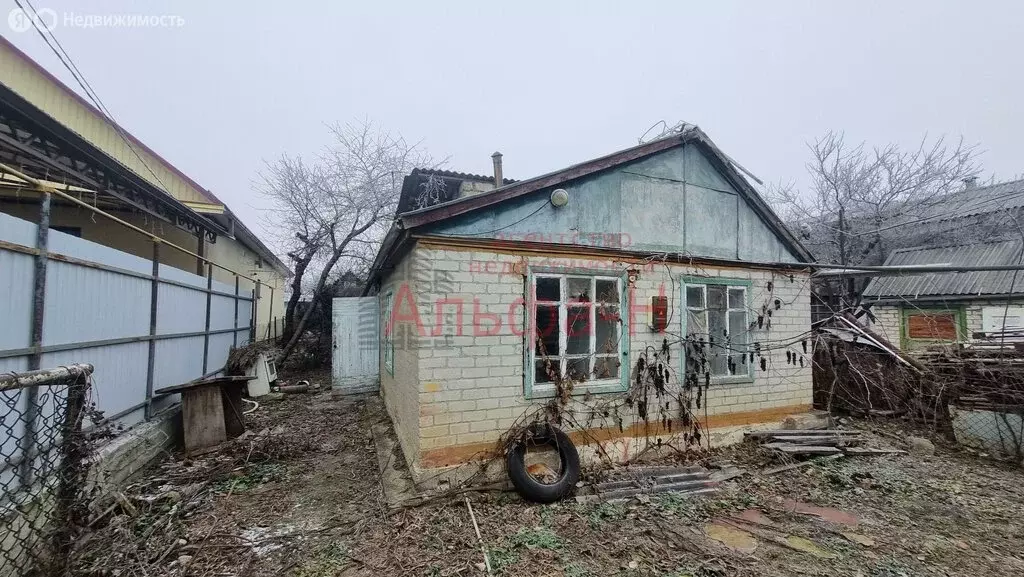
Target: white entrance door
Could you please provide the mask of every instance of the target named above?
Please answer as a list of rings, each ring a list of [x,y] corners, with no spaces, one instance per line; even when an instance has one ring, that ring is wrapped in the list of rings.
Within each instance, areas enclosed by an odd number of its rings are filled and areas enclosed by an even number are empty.
[[[344,393],[357,393],[378,391],[379,387],[379,313],[377,297],[353,297],[351,298],[334,298],[332,304],[333,346],[332,372],[333,376],[333,388]]]

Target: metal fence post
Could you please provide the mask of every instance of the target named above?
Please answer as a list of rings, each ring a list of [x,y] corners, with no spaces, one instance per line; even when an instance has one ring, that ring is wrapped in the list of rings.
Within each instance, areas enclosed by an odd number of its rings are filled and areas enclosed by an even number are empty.
[[[252,288],[251,293],[250,309],[251,307],[250,322],[250,335],[249,342],[252,343],[256,341],[256,312],[257,308],[256,297],[256,290]]]
[[[84,463],[88,450],[82,431],[83,412],[89,384],[88,373],[71,375],[68,381],[66,404],[64,418],[61,428],[60,457],[55,494],[55,508],[54,522],[56,526],[52,543],[53,575],[66,575],[70,559],[72,536],[73,529],[80,524],[82,512],[89,506],[81,500],[79,493],[85,488],[87,471]]]
[[[235,330],[232,332],[233,337],[233,346],[237,348],[238,342],[238,314],[239,296],[240,278],[237,274],[235,275],[234,308],[233,326]]]
[[[213,269],[212,264],[207,263],[207,278],[206,301],[205,327],[202,372],[203,375],[207,374],[208,368],[209,347],[211,316],[212,292],[212,280]]]
[[[41,199],[39,224],[37,230],[36,246],[37,250],[34,273],[31,336],[32,353],[29,357],[29,371],[39,370],[41,366],[44,312],[45,308],[45,296],[48,256],[48,245],[50,222],[51,196],[50,192],[44,192]],[[24,417],[25,433],[21,445],[22,464],[19,473],[20,481],[26,485],[31,484],[33,463],[35,459],[34,450],[37,440],[37,408],[38,386],[32,386],[26,390],[26,409]]]
[[[155,337],[157,329],[157,320],[159,285],[159,270],[160,242],[153,241],[153,255],[150,318],[148,352],[145,415],[146,421],[152,417],[152,400],[154,387],[156,343]]]

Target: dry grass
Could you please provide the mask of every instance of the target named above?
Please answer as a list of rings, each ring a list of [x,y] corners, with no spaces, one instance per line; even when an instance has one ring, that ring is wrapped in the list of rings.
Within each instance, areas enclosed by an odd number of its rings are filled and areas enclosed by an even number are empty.
[[[902,456],[845,459],[765,477],[750,473],[706,498],[692,498],[670,494],[618,504],[582,505],[571,502],[542,506],[527,504],[508,492],[470,495],[495,575],[605,576],[818,575],[878,576],[980,574],[995,576],[1024,574],[1024,472],[941,447],[936,457]],[[384,418],[378,399],[336,399],[327,394],[293,396],[264,406],[252,416],[251,431],[269,430],[244,440],[223,451],[192,462],[172,458],[127,492],[140,509],[135,517],[118,510],[103,520],[86,543],[78,566],[79,574],[156,575],[293,575],[303,577],[339,575],[483,575],[481,551],[463,500],[457,499],[399,511],[385,509],[369,429]],[[705,536],[706,523],[727,520],[754,507],[774,523],[773,527],[737,523],[759,543],[752,553],[741,553]],[[786,498],[856,513],[861,523],[853,529],[787,510]],[[747,446],[716,453],[754,470],[768,461],[765,453]],[[837,557],[825,560],[779,543],[788,536],[804,537]],[[183,495],[173,505],[163,497],[148,505],[143,497],[177,491]],[[874,542],[869,547],[852,541],[843,531]]]

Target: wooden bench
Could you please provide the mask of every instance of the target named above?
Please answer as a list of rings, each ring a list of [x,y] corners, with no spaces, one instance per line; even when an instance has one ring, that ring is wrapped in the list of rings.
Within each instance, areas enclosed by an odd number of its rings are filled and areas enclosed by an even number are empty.
[[[243,414],[242,392],[247,382],[256,378],[255,376],[222,376],[192,381],[179,385],[162,388],[153,393],[160,395],[178,393],[182,395],[184,441],[186,452],[192,452],[214,446],[242,434],[245,430]]]

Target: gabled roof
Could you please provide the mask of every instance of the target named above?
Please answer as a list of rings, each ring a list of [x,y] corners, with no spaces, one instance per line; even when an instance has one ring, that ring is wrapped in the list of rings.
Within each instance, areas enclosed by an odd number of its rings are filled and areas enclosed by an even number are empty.
[[[469,212],[528,194],[547,187],[556,186],[575,179],[583,177],[684,144],[689,131],[680,135],[676,135],[646,143],[536,177],[512,183],[482,194],[457,199],[398,215],[403,228],[412,228]]]
[[[757,214],[791,251],[804,262],[813,262],[814,258],[789,231],[780,219],[751,185],[738,173],[731,160],[698,127],[692,126],[678,133],[619,151],[529,179],[511,182],[493,190],[471,196],[450,199],[427,207],[399,213],[395,224],[386,237],[370,271],[369,280],[371,285],[381,269],[407,238],[411,230],[486,208],[548,188],[557,186],[629,163],[686,144],[700,145],[714,166],[735,188]]]
[[[949,272],[873,278],[862,295],[869,300],[893,298],[934,298],[950,296],[987,296],[1017,294],[1024,293],[1024,275],[1019,275],[1014,271],[977,271],[973,272]],[[885,266],[898,266],[940,264],[971,266],[1003,266],[1020,264],[1022,255],[1022,240],[1009,240],[1004,241],[931,247],[918,247],[894,250],[885,261]]]

